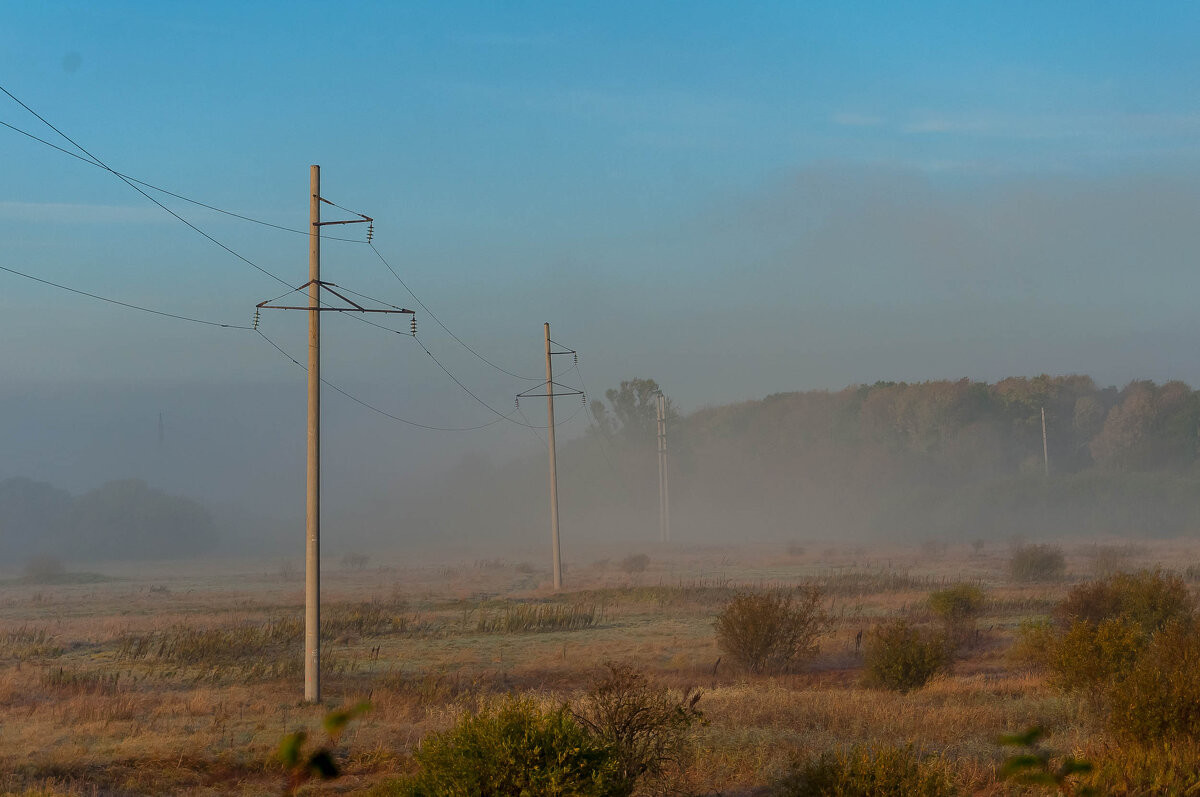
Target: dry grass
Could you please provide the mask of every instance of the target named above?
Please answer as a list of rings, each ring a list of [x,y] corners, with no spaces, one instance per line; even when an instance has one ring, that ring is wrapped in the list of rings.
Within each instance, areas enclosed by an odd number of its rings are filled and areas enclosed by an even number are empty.
[[[302,727],[316,732],[327,707],[369,699],[373,708],[338,741],[348,775],[324,791],[360,792],[410,767],[408,755],[424,734],[449,727],[461,714],[509,692],[527,692],[553,704],[574,699],[602,661],[635,663],[661,684],[704,689],[700,706],[708,719],[677,786],[693,794],[750,793],[803,757],[855,745],[908,743],[949,756],[969,793],[1004,794],[995,772],[1006,752],[995,744],[999,734],[1044,724],[1053,748],[1084,753],[1113,768],[1113,744],[1087,704],[1048,688],[1041,676],[1005,655],[1022,620],[1045,615],[1070,584],[1014,585],[1007,581],[1004,556],[972,556],[965,546],[925,563],[918,552],[890,551],[881,555],[729,551],[653,556],[653,568],[633,583],[607,565],[571,568],[567,582],[579,588],[550,600],[542,570],[493,559],[401,569],[369,568],[327,577],[323,626],[326,706],[300,705],[301,585],[278,578],[273,564],[253,573],[117,572],[121,579],[84,585],[0,585],[0,794],[278,794],[283,774],[270,758],[282,735]],[[857,635],[883,619],[903,613],[920,619],[929,591],[964,581],[980,585],[989,597],[978,640],[950,670],[926,688],[905,696],[863,688]],[[712,620],[729,596],[746,589],[784,589],[809,582],[824,586],[835,625],[804,672],[771,677],[751,676],[718,659]],[[1200,562],[1194,547],[1146,545],[1127,555],[1140,563]],[[1090,572],[1094,553],[1090,548],[1070,563],[1074,573]]]

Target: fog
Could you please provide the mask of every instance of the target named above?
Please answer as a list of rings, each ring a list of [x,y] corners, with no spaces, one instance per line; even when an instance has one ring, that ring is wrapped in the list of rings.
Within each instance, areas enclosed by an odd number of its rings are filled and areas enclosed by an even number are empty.
[[[549,320],[556,340],[579,352],[579,370],[559,357],[565,385],[588,389],[593,402],[625,378],[655,379],[679,409],[684,430],[697,411],[789,391],[832,390],[880,381],[969,380],[995,382],[1007,376],[1089,374],[1100,388],[1143,379],[1200,383],[1193,302],[1200,283],[1189,256],[1200,248],[1200,181],[1191,170],[1126,169],[1085,177],[1075,173],[1005,176],[828,165],[780,176],[750,190],[706,196],[686,213],[673,209],[626,229],[532,229],[456,241],[447,254],[415,230],[402,259],[406,281],[453,332],[492,361],[534,379],[542,373],[540,323]],[[141,478],[162,491],[197,499],[217,514],[224,551],[251,550],[302,522],[304,470],[304,373],[250,333],[188,328],[12,280],[5,295],[7,375],[0,389],[0,478],[25,476],[81,494],[110,480]],[[327,320],[325,377],[375,407],[431,426],[472,426],[513,417],[476,431],[429,431],[397,422],[324,390],[324,517],[333,550],[447,542],[534,543],[547,535],[544,431],[520,427],[545,423],[545,399],[525,399],[513,415],[513,396],[537,382],[510,378],[475,358],[419,309],[422,342],[481,402],[468,395],[415,346],[344,318]],[[652,542],[658,534],[654,453],[602,452],[577,398],[559,399],[564,547],[583,537]],[[720,541],[725,528],[743,542],[801,536],[869,535],[876,526],[853,518],[857,492],[800,505],[769,491],[746,503],[727,496],[728,516],[714,524],[709,482],[688,485],[705,466],[697,449],[672,481],[675,541]],[[754,444],[733,440],[748,469],[794,485],[814,476],[770,447],[802,444],[791,431],[766,428]],[[330,257],[333,276],[401,304],[406,296],[385,272],[367,272],[358,253],[352,262]],[[263,329],[294,357],[303,351],[303,319],[280,314],[263,320]],[[464,260],[494,264],[482,277],[463,279]],[[244,286],[238,291],[260,302],[273,291]],[[722,457],[716,446],[702,448],[704,457]]]

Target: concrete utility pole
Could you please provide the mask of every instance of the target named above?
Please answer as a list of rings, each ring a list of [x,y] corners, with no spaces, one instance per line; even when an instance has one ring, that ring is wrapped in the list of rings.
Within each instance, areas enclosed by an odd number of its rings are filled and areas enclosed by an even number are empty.
[[[667,471],[668,460],[667,455],[666,410],[666,398],[660,391],[656,396],[658,442],[659,487],[660,509],[660,541],[666,543],[670,541],[669,498]]]
[[[1046,478],[1049,477],[1048,446],[1047,434],[1046,417],[1044,406],[1041,409],[1042,436],[1043,440],[1044,468]]]
[[[577,351],[565,349],[550,339],[550,325],[547,321],[544,325],[544,350],[546,362],[546,379],[544,385],[544,393],[533,393],[537,388],[518,394],[516,400],[518,409],[520,398],[546,396],[548,405],[547,412],[551,530],[553,590],[560,591],[562,584],[556,458],[554,397],[572,395],[583,396],[582,391],[567,388],[554,382],[553,377],[552,357],[556,355],[573,355],[577,359]],[[554,351],[553,346],[558,346],[564,350]]]
[[[306,542],[305,633],[305,654],[304,697],[306,702],[315,703],[321,700],[320,678],[320,386],[320,263],[320,166],[310,166],[309,288],[307,416]]]
[[[255,307],[262,309],[302,310],[309,313],[308,339],[306,504],[304,698],[306,702],[315,703],[321,700],[320,667],[320,404],[322,379],[320,373],[320,312],[402,313],[413,315],[413,311],[401,308],[369,309],[347,298],[330,283],[322,282],[320,272],[320,227],[328,225],[363,223],[373,224],[373,218],[360,214],[358,219],[322,222],[320,208],[321,202],[329,202],[320,196],[320,166],[311,165],[310,175],[309,281],[292,292],[308,289],[308,304],[303,306],[275,305],[271,299],[260,303]],[[321,305],[321,290],[326,291],[345,302],[346,306]],[[368,231],[368,241],[373,230],[373,225]]]
[[[558,592],[562,585],[558,502],[557,487],[553,376],[550,325],[547,321],[544,326],[546,382],[548,430],[549,475],[552,546],[553,590]]]

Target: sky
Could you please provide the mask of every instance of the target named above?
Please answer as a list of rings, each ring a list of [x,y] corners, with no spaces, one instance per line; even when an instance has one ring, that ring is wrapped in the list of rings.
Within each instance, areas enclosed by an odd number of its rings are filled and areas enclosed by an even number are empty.
[[[114,170],[189,198],[292,229],[307,224],[309,164],[321,164],[324,197],[375,219],[373,252],[360,224],[326,228],[323,263],[323,278],[387,303],[417,309],[418,342],[341,316],[325,320],[323,374],[337,386],[386,413],[431,426],[487,428],[445,433],[403,424],[325,390],[333,501],[348,505],[400,478],[421,478],[478,451],[499,460],[538,452],[541,433],[508,421],[515,396],[542,374],[542,322],[580,361],[562,380],[596,398],[628,377],[656,378],[683,411],[780,392],[873,382],[1089,372],[1103,385],[1176,378],[1198,385],[1195,252],[1200,241],[1200,7],[1190,3],[354,3],[0,3],[0,85]],[[0,271],[0,476],[31,475],[77,490],[130,474],[228,502],[270,495],[265,515],[294,498],[303,441],[304,373],[253,331],[212,327],[133,311]],[[104,170],[0,127],[0,266],[124,302],[199,319],[249,325],[255,304],[287,290],[262,267],[293,287],[308,279],[304,236],[227,217],[151,190],[150,194],[228,249],[221,248]],[[264,310],[259,329],[294,358],[304,353],[304,313]],[[76,148],[7,96],[0,96],[0,120],[74,152]],[[558,400],[566,437],[585,429],[574,398]],[[544,403],[523,401],[515,421],[543,424]],[[528,379],[512,378],[460,346],[447,329],[492,363]]]

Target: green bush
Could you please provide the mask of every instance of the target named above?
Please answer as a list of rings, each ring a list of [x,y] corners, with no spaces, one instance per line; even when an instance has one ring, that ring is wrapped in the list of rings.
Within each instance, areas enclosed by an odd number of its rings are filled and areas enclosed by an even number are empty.
[[[865,679],[867,684],[905,693],[923,686],[947,665],[949,659],[945,637],[942,633],[914,626],[906,619],[898,618],[874,628],[868,636],[865,652]]]
[[[1155,634],[1124,678],[1113,684],[1110,693],[1110,724],[1117,733],[1134,739],[1159,741],[1179,737],[1200,738],[1200,637],[1194,623],[1175,622]]]
[[[576,719],[597,739],[609,746],[616,754],[621,776],[631,785],[644,777],[661,778],[669,767],[680,764],[690,745],[690,728],[704,719],[696,706],[700,698],[700,691],[686,690],[677,700],[666,687],[653,685],[642,672],[627,664],[608,663],[603,674],[593,679],[575,714]]]
[[[816,638],[830,628],[830,620],[822,605],[822,593],[817,587],[799,589],[794,596],[790,593],[739,593],[725,606],[716,619],[717,644],[724,654],[753,672],[781,671],[816,654]]]
[[[1097,625],[1108,619],[1122,617],[1134,624],[1146,634],[1154,633],[1172,621],[1182,621],[1192,616],[1195,610],[1195,602],[1180,575],[1156,569],[1130,573],[1121,573],[1073,587],[1055,612],[1064,623],[1084,621]]]
[[[1009,563],[1010,576],[1017,582],[1033,582],[1052,581],[1062,578],[1066,569],[1065,556],[1061,547],[1055,545],[1023,545],[1016,548]]]
[[[922,758],[911,747],[873,749],[857,747],[849,751],[829,752],[798,766],[773,789],[773,797],[909,797],[916,794],[922,797],[949,797],[958,793],[945,762],[937,758]]]
[[[1136,625],[1121,617],[1113,617],[1096,624],[1086,620],[1076,622],[1060,637],[1053,639],[1047,657],[1053,683],[1068,690],[1103,688],[1124,678],[1132,669],[1146,641],[1146,637]]]
[[[508,797],[513,794],[528,797],[627,797],[632,785],[623,777],[616,751],[583,728],[565,708],[545,711],[528,699],[513,699],[492,710],[463,718],[454,728],[425,738],[413,755],[421,770],[411,778],[389,785],[387,793],[412,797]]]

